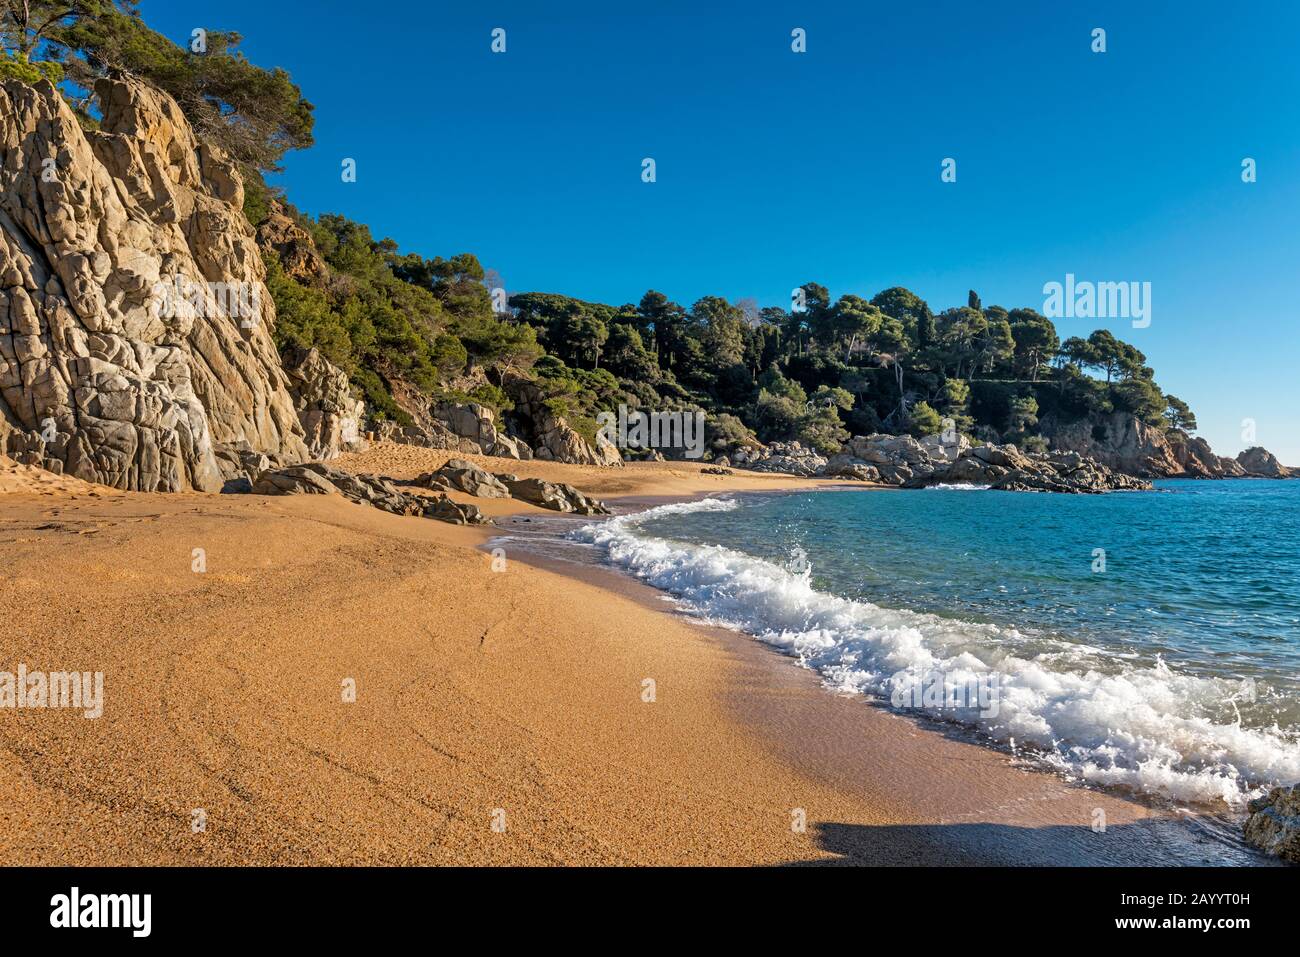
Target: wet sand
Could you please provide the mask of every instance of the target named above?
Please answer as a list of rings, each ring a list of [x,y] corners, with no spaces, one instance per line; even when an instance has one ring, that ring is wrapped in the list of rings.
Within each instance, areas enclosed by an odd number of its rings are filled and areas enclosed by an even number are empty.
[[[502,528],[465,528],[385,514],[335,498],[127,494],[74,486],[53,491],[13,482],[0,497],[0,669],[104,671],[104,716],[91,721],[72,710],[0,709],[0,855],[14,864],[731,864],[1212,863],[1238,859],[1243,853],[1133,801],[1067,785],[1052,775],[1016,766],[1010,757],[823,690],[815,676],[743,635],[702,627],[672,612],[654,592],[614,572],[508,552],[505,570],[496,572],[484,547],[515,515],[553,516],[515,501],[471,500],[502,520]],[[611,470],[479,458],[493,469],[566,481],[600,497],[691,496],[723,491],[818,487],[787,476],[705,476],[678,462]],[[404,478],[438,466],[448,454],[385,444],[339,465]],[[1105,833],[1092,830],[1098,807],[1106,813]]]

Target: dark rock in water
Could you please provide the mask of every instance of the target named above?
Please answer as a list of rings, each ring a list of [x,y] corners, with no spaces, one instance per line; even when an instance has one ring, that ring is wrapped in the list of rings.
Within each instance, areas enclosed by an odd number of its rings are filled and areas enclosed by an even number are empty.
[[[969,484],[1009,491],[1041,491],[1065,493],[1095,493],[1107,491],[1151,489],[1150,483],[1112,470],[1075,451],[1059,451],[1048,454],[1022,451],[1012,444],[971,446],[963,437],[945,444],[937,435],[918,440],[908,436],[875,435],[851,439],[844,452],[832,459],[822,474],[834,477],[856,473],[868,477],[874,469],[877,482],[914,489],[940,484]]]
[[[439,488],[450,491],[459,491],[479,497],[496,498],[510,498],[510,490],[496,476],[466,460],[458,459],[451,459],[435,472],[423,474],[416,479],[416,484],[431,488]]]
[[[1245,824],[1244,831],[1247,841],[1268,853],[1293,863],[1300,863],[1300,784],[1292,786],[1274,788],[1267,796],[1252,801],[1249,806],[1250,816]]]
[[[600,501],[589,498],[573,487],[562,483],[552,483],[533,478],[504,482],[513,496],[531,504],[556,511],[577,513],[583,515],[599,515],[610,514],[609,509]]]

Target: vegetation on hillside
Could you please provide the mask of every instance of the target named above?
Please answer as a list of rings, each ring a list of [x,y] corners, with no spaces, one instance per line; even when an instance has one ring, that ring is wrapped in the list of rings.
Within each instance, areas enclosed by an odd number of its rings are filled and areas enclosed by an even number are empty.
[[[834,452],[849,435],[883,430],[924,435],[951,428],[984,440],[1042,447],[1039,425],[1048,415],[1067,422],[1120,410],[1160,427],[1194,429],[1196,418],[1184,402],[1161,391],[1143,353],[1104,330],[1062,340],[1052,321],[1032,309],[985,306],[973,291],[965,304],[937,312],[913,291],[893,286],[868,299],[848,292],[834,299],[826,287],[810,281],[801,287],[798,308],[766,307],[710,295],[685,306],[652,289],[635,303],[603,304],[554,293],[515,293],[501,312],[495,311],[485,270],[471,253],[427,260],[339,215],[298,217],[330,269],[327,283],[311,285],[291,277],[273,254],[267,254],[268,285],[277,307],[276,339],[281,347],[315,347],[347,372],[376,415],[409,423],[413,402],[474,399],[502,411],[510,404],[503,386],[510,375],[529,374],[540,386],[548,406],[590,432],[597,412],[625,406],[658,410],[701,409],[707,413],[709,442],[717,450],[755,441],[798,440],[825,452]],[[119,71],[139,76],[170,92],[202,136],[214,140],[239,159],[247,175],[246,213],[255,226],[269,215],[274,197],[260,173],[275,168],[284,151],[311,145],[312,109],[284,71],[259,69],[237,52],[238,34],[213,31],[199,53],[147,28],[131,0],[17,0],[0,9],[1,75],[56,80],[89,123],[95,120],[91,87],[96,77]]]

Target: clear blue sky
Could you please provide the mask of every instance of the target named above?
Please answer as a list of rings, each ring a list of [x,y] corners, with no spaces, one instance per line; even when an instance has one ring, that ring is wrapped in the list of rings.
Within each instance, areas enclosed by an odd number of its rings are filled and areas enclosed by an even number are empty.
[[[251,60],[288,69],[316,107],[316,147],[289,156],[280,182],[307,213],[340,212],[426,256],[473,252],[514,291],[552,291],[619,305],[655,288],[686,304],[707,293],[788,306],[790,288],[807,281],[867,296],[894,284],[909,286],[939,310],[978,290],[985,304],[1042,308],[1042,285],[1072,272],[1083,280],[1152,282],[1152,324],[1137,331],[1126,321],[1058,320],[1063,338],[1106,326],[1147,353],[1161,386],[1192,404],[1205,436],[1222,455],[1242,449],[1241,420],[1256,419],[1258,442],[1300,466],[1300,72],[1298,3],[1091,2],[721,3],[472,3],[318,0],[143,0],[147,22],[182,42],[194,27],[239,30]],[[808,53],[790,52],[792,28],[807,30]],[[1242,158],[1258,161],[1258,183],[1241,183]],[[1090,52],[1092,28],[1107,29],[1107,53]],[[490,52],[492,28],[507,30],[507,53]],[[944,157],[957,159],[957,183],[939,181]],[[358,182],[341,182],[342,158],[357,159]],[[656,159],[658,182],[641,182],[642,157]]]

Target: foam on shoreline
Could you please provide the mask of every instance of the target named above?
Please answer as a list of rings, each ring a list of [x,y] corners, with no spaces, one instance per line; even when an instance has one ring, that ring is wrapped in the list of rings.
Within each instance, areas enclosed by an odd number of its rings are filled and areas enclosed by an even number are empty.
[[[930,716],[971,726],[1009,748],[1032,746],[1038,758],[1074,779],[1197,804],[1225,803],[1236,808],[1269,785],[1300,780],[1300,741],[1283,729],[1248,728],[1211,717],[1244,691],[1240,681],[1184,675],[1159,660],[1152,666],[1124,663],[1116,673],[1104,674],[1071,660],[1068,653],[1016,655],[1022,637],[1013,629],[876,606],[820,592],[812,586],[810,567],[790,569],[719,546],[697,545],[652,537],[640,526],[665,515],[738,508],[736,500],[715,498],[669,505],[583,527],[574,536],[602,548],[610,561],[677,599],[685,609],[706,622],[742,631],[798,659],[800,664],[816,671],[831,689],[887,699],[935,673],[974,683],[995,680],[1000,694],[996,715],[978,707],[921,707]]]

